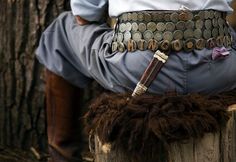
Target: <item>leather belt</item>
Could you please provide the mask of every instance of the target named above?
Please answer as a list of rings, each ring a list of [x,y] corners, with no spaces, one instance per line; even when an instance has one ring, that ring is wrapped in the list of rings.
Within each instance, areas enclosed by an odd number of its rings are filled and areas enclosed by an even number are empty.
[[[179,51],[183,50],[187,52],[191,52],[194,49],[200,50],[204,48],[213,48],[217,46],[220,47],[224,46],[228,47],[232,45],[232,38],[230,34],[229,27],[226,21],[226,14],[227,13],[213,10],[200,11],[196,11],[192,12],[187,10],[183,10],[181,11],[144,11],[125,13],[118,17],[118,22],[116,26],[115,33],[112,45],[112,51],[115,52],[116,51],[123,52],[126,50],[132,52],[136,50],[151,50],[155,52],[156,50],[167,51],[171,50],[175,51]]]

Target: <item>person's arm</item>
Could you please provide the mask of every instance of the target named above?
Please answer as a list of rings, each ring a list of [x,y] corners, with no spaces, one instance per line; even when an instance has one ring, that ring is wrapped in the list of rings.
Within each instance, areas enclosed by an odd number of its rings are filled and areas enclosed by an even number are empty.
[[[77,19],[78,24],[83,25],[87,24],[90,22],[98,22],[103,20],[105,13],[107,10],[108,4],[108,0],[71,0],[71,6],[73,15],[76,16],[76,21]]]
[[[232,2],[232,0],[226,0],[230,5]]]
[[[90,22],[77,15],[76,17],[75,15],[76,20],[79,25],[85,25],[90,23]]]

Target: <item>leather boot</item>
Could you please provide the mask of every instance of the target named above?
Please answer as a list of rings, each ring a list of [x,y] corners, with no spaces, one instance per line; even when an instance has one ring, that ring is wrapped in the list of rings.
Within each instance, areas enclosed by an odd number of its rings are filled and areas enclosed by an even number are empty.
[[[51,157],[49,158],[49,162],[82,162],[80,155],[81,149],[79,142],[79,139],[81,132],[79,132],[78,122],[79,120],[79,100],[81,97],[81,89],[78,88],[72,85],[61,77],[46,69],[46,102],[47,124],[47,133],[48,137],[49,153]]]

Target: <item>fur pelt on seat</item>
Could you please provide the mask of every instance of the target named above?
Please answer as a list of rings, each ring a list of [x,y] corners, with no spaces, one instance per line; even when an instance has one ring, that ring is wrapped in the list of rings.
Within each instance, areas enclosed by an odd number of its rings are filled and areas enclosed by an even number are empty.
[[[213,133],[219,131],[221,126],[225,124],[228,119],[227,108],[230,105],[236,103],[236,90],[230,92],[224,93],[218,95],[210,96],[196,94],[186,95],[166,95],[162,96],[147,94],[127,100],[130,94],[103,94],[92,103],[88,112],[85,116],[86,125],[88,132],[94,131],[98,136],[102,143],[112,143],[114,147],[115,145],[130,152],[136,152],[136,153],[151,147],[155,147],[160,142],[166,146],[175,141],[181,141],[192,138],[200,138],[206,133]]]

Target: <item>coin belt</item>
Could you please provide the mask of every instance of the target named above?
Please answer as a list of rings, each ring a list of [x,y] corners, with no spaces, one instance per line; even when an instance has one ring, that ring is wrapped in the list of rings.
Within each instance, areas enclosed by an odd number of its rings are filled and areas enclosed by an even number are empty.
[[[187,52],[190,52],[195,49],[200,50],[206,48],[222,47],[223,46],[228,47],[232,45],[232,38],[229,27],[226,21],[226,14],[227,13],[213,10],[195,11],[194,12],[183,10],[185,11],[144,11],[125,13],[119,16],[118,19],[112,44],[112,51],[115,52],[116,51],[123,52],[127,49],[130,53],[136,50],[148,50],[157,51],[155,50],[168,51],[172,50],[175,51],[179,51],[183,50]]]

